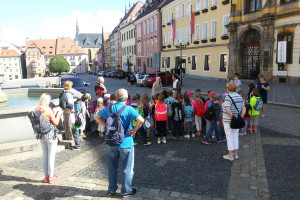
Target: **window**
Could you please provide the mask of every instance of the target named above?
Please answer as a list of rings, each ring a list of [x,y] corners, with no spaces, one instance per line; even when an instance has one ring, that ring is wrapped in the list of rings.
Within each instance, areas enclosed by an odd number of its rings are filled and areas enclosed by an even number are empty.
[[[203,0],[203,9],[204,9],[208,8],[208,4],[209,4],[208,0]]]
[[[212,0],[212,6],[217,6],[217,0]]]
[[[154,25],[154,30],[156,34],[157,31],[157,18],[155,16]]]
[[[18,75],[15,75],[15,79],[18,79]]]
[[[180,41],[180,31],[178,30],[176,30],[176,43],[179,43]]]
[[[145,38],[146,30],[146,26],[144,21],[143,26],[143,34]]]
[[[168,22],[171,22],[171,10],[169,10],[168,13]]]
[[[292,32],[284,31],[286,32],[282,32],[278,33],[277,37],[277,41],[287,41],[287,45],[286,49],[287,47],[286,58],[286,63],[288,64],[292,64],[293,62],[292,63],[293,47],[293,34]]]
[[[165,21],[166,17],[165,18],[165,13],[163,13],[163,16],[162,25],[165,25]]]
[[[170,45],[172,41],[172,35],[170,31],[168,34],[168,44]]]
[[[185,41],[185,28],[181,29],[181,42],[184,43]]]
[[[194,55],[192,57],[191,70],[196,70],[197,68],[197,57],[198,56]]]
[[[147,22],[147,33],[149,36],[150,31],[150,27],[149,20]]]
[[[151,34],[153,34],[153,22],[152,18],[150,24],[151,30]]]
[[[75,66],[75,62],[71,62],[71,65],[74,66]]]
[[[138,61],[138,67],[141,67],[141,59],[136,60]]]
[[[228,28],[226,27],[229,23],[230,15],[225,15],[227,16],[223,16],[223,35],[228,35]]]
[[[201,7],[201,0],[196,0],[196,11],[200,11]]]
[[[170,68],[170,57],[163,57],[162,60],[162,68],[166,68],[164,67],[169,68]]]
[[[185,4],[181,4],[181,17],[184,17],[185,13]]]
[[[220,57],[220,71],[222,72],[226,72],[227,68],[228,58],[227,54],[221,54]]]
[[[259,11],[260,9],[261,0],[244,0],[244,13],[247,13]]]
[[[200,24],[196,24],[195,27],[195,40],[198,41],[200,40]]]
[[[15,69],[15,72],[18,72],[18,69]]]
[[[177,6],[176,9],[176,19],[179,19],[179,6]]]
[[[163,34],[163,46],[166,46],[166,34]]]
[[[149,58],[147,58],[147,67],[149,67]]]
[[[210,69],[210,54],[205,54],[204,65],[204,71],[209,71]]]
[[[190,42],[190,27],[186,27],[186,42]]]
[[[212,20],[211,23],[211,38],[216,38],[217,25],[217,21],[216,20]]]
[[[207,39],[208,37],[208,22],[204,22],[206,23],[203,23],[203,30],[202,39]]]
[[[191,9],[191,3],[192,2],[188,1],[187,1],[186,5],[187,3],[186,8],[186,15],[189,16],[190,16],[191,12],[190,7]]]

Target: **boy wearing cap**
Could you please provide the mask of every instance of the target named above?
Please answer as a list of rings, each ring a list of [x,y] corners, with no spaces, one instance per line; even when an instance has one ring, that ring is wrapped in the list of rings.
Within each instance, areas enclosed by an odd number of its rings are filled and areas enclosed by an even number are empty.
[[[208,140],[213,132],[214,130],[215,132],[218,143],[224,142],[226,140],[222,138],[220,134],[220,127],[219,127],[221,123],[221,109],[220,102],[221,102],[223,97],[222,94],[218,94],[214,96],[215,100],[212,104],[211,106],[214,106],[212,107],[213,113],[213,119],[209,121],[211,122],[210,127],[205,137],[202,142],[202,143],[206,144],[210,144]]]
[[[67,104],[66,106],[66,110],[69,114],[69,125],[72,129],[72,132],[75,144],[75,147],[72,148],[72,150],[80,150],[81,137],[79,132],[80,126],[76,126],[75,123],[75,115],[73,111],[72,113],[73,107],[73,105],[71,104]]]

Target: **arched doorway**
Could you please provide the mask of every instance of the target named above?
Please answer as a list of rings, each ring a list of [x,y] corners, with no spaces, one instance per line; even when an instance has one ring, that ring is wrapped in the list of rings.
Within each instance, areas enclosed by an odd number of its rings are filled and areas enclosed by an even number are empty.
[[[245,33],[245,36],[243,40],[241,45],[242,49],[242,72],[243,78],[250,79],[256,79],[260,73],[261,53],[261,42],[260,44],[261,37],[260,33],[256,30],[255,29],[251,29]]]

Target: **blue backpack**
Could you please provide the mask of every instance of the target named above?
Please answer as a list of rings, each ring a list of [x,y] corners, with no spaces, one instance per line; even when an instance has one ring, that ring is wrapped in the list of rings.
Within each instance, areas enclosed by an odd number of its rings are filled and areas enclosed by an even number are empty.
[[[254,108],[255,110],[260,111],[261,111],[263,104],[263,102],[261,98],[259,96],[258,98],[256,97],[257,100],[255,105]]]
[[[105,140],[107,145],[111,146],[115,146],[120,145],[123,141],[125,137],[125,133],[126,129],[125,130],[121,122],[121,118],[120,117],[122,113],[127,106],[126,105],[122,106],[118,113],[113,113],[112,110],[112,105],[110,105],[109,108],[109,116],[106,121],[106,125],[105,130],[106,131],[105,136]]]
[[[184,103],[184,109],[185,117],[188,118],[192,118],[193,116],[193,107],[190,105],[186,106]]]

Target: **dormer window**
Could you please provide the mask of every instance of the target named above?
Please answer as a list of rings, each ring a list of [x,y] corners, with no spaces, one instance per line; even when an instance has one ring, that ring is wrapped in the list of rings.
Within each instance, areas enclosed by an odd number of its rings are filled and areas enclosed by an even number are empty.
[[[62,48],[65,48],[65,45],[63,45]]]

